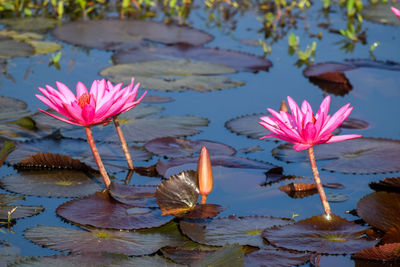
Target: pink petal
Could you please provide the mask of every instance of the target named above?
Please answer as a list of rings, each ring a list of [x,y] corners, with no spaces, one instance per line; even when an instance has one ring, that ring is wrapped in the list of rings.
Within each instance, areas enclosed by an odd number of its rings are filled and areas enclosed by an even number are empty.
[[[334,136],[327,141],[326,143],[330,143],[343,141],[351,139],[360,138],[363,136],[361,135],[354,134],[351,134],[347,135],[340,135]]]
[[[74,120],[79,124],[84,125],[84,121],[81,116],[82,112],[82,108],[74,102],[73,102],[70,104],[63,103],[64,108],[68,111],[69,115],[68,118],[72,119],[70,120]]]
[[[63,96],[65,96],[66,100],[66,101],[71,102],[75,100],[76,98],[76,97],[66,85],[62,83],[57,81],[56,84],[58,89]]]
[[[400,19],[400,10],[396,9],[398,8],[392,7],[391,8],[392,12]]]
[[[85,125],[91,125],[95,124],[93,120],[93,119],[95,115],[95,107],[89,104],[86,104],[82,110],[82,117],[85,122]]]
[[[325,116],[325,117],[327,116],[329,112],[330,104],[331,99],[330,96],[326,96],[328,97],[325,97],[321,104],[319,109],[315,117],[317,120],[323,113]]]
[[[306,143],[313,143],[315,139],[316,135],[317,132],[315,127],[313,123],[312,122],[308,122],[310,123],[307,123],[304,129],[304,133],[303,136]]]
[[[292,147],[297,151],[299,151],[307,149],[313,146],[312,144],[296,144]]]
[[[57,119],[70,124],[82,126],[82,124],[80,124],[74,121],[63,118],[53,114],[41,109],[37,109]]]
[[[45,104],[57,112],[66,117],[70,117],[68,115],[68,113],[64,108],[63,106],[56,105],[48,99],[40,95],[36,94],[36,97],[40,100]]]
[[[88,94],[88,91],[86,87],[83,83],[79,81],[77,84],[76,89],[77,87],[77,97],[75,98],[79,99],[82,95],[87,94]]]

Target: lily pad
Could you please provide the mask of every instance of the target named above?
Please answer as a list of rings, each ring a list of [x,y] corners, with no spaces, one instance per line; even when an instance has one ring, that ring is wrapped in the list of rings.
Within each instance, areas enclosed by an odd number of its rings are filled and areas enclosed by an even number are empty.
[[[231,131],[239,135],[243,135],[250,138],[257,139],[261,138],[261,137],[265,136],[265,128],[258,123],[260,121],[260,117],[265,116],[265,113],[256,113],[258,114],[254,114],[244,115],[230,120],[225,123],[225,127]]]
[[[174,101],[173,98],[169,97],[167,97],[152,95],[146,94],[144,98],[142,99],[141,103],[166,103]]]
[[[12,18],[2,19],[0,20],[0,24],[5,24],[6,28],[17,31],[22,31],[26,32],[33,31],[47,32],[49,30],[55,27],[57,23],[56,19],[47,18],[43,17],[27,17],[23,18]]]
[[[160,210],[156,209],[142,208],[138,208],[134,206],[118,202],[111,197],[107,191],[99,192],[85,198],[69,201],[59,206],[56,211],[57,214],[67,220],[82,225],[88,225],[99,228],[123,229],[128,230],[158,227],[167,223],[173,218],[170,216],[162,216]]]
[[[343,202],[348,200],[349,198],[349,196],[344,194],[338,193],[327,193],[326,196],[328,201],[331,202]]]
[[[4,58],[23,57],[27,57],[33,55],[35,52],[35,48],[31,45],[27,43],[5,38],[6,39],[0,39],[0,58]]]
[[[396,243],[400,243],[400,225],[398,225],[389,229],[384,236],[381,241],[385,244]]]
[[[177,45],[175,46],[164,46],[144,47],[140,47],[125,51],[117,51],[112,57],[114,64],[121,64],[157,60],[173,59],[180,60],[184,59],[193,61],[194,60],[217,64],[221,64],[232,67],[238,71],[249,71],[253,72],[261,70],[268,70],[273,64],[266,58],[238,51],[228,50],[223,49],[198,46]]]
[[[400,8],[400,4],[399,4],[395,2],[389,2],[385,3],[381,2],[383,3],[379,3],[367,5],[363,7],[362,14],[363,18],[369,21],[376,23],[400,26],[400,21],[398,17],[392,12],[391,13],[390,7],[392,6],[398,9]]]
[[[285,225],[291,222],[290,220],[273,217],[257,216],[238,217],[234,216],[210,220],[206,220],[198,222],[184,221],[180,221],[180,228],[182,232],[192,240],[201,244],[216,246],[222,246],[227,243],[237,243],[241,245],[248,245],[258,247],[263,247],[264,245],[261,235],[263,229],[277,225]]]
[[[125,49],[139,46],[143,40],[149,40],[169,44],[187,43],[193,45],[201,45],[209,42],[214,39],[211,35],[200,30],[194,29],[189,27],[173,25],[167,25],[163,23],[152,21],[130,20],[105,19],[101,20],[77,21],[66,23],[54,29],[53,34],[56,38],[71,44],[100,49],[113,50]],[[103,34],[98,34],[100,32]]]
[[[367,137],[369,138],[364,138],[349,140],[342,142],[327,144],[323,144],[314,146],[315,155],[317,160],[331,160],[322,167],[326,170],[347,173],[356,173],[360,174],[381,173],[400,171],[400,141],[388,139]],[[308,161],[308,156],[306,151],[297,152],[292,148],[292,144],[283,144],[272,150],[273,155],[280,160],[288,162],[297,162]]]
[[[253,160],[241,157],[234,156],[218,155],[210,155],[211,163],[213,167],[220,166],[228,168],[236,168],[255,169],[259,169],[268,170],[277,166],[267,162]],[[159,160],[156,167],[158,173],[165,178],[178,173],[184,170],[197,170],[198,157],[187,157],[183,158],[177,158],[170,160],[167,162]]]
[[[302,265],[309,261],[310,257],[310,253],[294,253],[287,251],[282,250],[278,250],[274,248],[265,246],[261,249],[247,254],[244,258],[245,262],[245,266],[261,266],[266,267]]]
[[[369,123],[363,120],[355,118],[350,118],[352,117],[348,118],[340,125],[341,128],[350,129],[366,129],[369,127]]]
[[[104,252],[124,254],[129,256],[133,255],[137,256],[145,254],[150,254],[155,252],[162,247],[171,244],[181,245],[185,239],[179,234],[176,225],[171,224],[164,229],[132,232],[109,230],[93,230],[85,231],[53,226],[44,226],[40,225],[26,230],[24,236],[28,239],[37,244],[46,247],[57,250],[83,253]],[[170,230],[169,234],[166,230]]]
[[[243,82],[234,81],[227,77],[217,76],[211,76],[209,75],[228,74],[236,72],[234,69],[223,65],[212,64],[203,62],[182,61],[168,60],[161,60],[157,61],[150,61],[127,64],[121,64],[108,67],[101,71],[100,75],[105,76],[110,80],[116,83],[122,82],[128,84],[133,75],[137,81],[140,81],[141,87],[147,89],[167,91],[185,91],[189,89],[194,91],[209,92],[213,90],[218,90],[236,87],[243,85]]]
[[[381,192],[374,192],[363,197],[357,204],[357,212],[358,216],[362,218],[366,222],[371,225],[383,231],[389,231],[393,227],[397,227],[400,223],[400,213],[398,212],[400,209],[400,194],[395,193]]]
[[[316,194],[318,191],[315,184],[294,183],[293,183],[289,183],[291,184],[284,185],[279,187],[279,189],[289,195],[290,197],[295,198],[302,198]]]
[[[63,47],[59,44],[54,42],[36,41],[30,41],[29,44],[33,46],[35,50],[35,54],[46,54],[55,52],[61,49]]]
[[[95,177],[88,176],[86,173],[74,170],[34,170],[32,171],[19,171],[18,173],[3,177],[0,181],[0,186],[5,189],[12,192],[30,195],[52,197],[80,197],[92,194],[102,189],[99,182],[99,176]]]
[[[11,152],[15,149],[15,145],[11,142],[7,141],[4,141],[3,145],[2,143],[2,148],[0,150],[0,167],[2,166],[5,160]]]
[[[387,70],[396,71],[400,71],[400,63],[389,60],[384,61],[380,60],[362,59],[345,59],[346,62],[360,68],[374,68]]]
[[[346,254],[355,253],[361,249],[373,247],[379,240],[367,240],[361,237],[366,228],[332,214],[329,220],[326,215],[318,215],[289,225],[265,229],[262,235],[268,242],[275,246],[301,251],[311,251],[319,253],[340,254]]]
[[[351,64],[346,64],[335,62],[322,62],[324,63],[320,63],[314,64],[309,66],[303,70],[303,75],[306,77],[317,77],[324,74],[331,73],[343,73],[357,68],[357,67]]]
[[[400,193],[400,177],[393,177],[391,178],[386,178],[382,181],[377,182],[373,182],[369,183],[370,188],[376,191],[383,191]]]
[[[137,185],[131,186],[133,185],[127,185],[116,183],[112,181],[110,187],[109,191],[111,196],[116,200],[121,203],[132,205],[140,207],[158,207],[155,197],[157,186],[149,185],[143,186]]]
[[[361,252],[355,254],[353,258],[370,260],[387,261],[391,261],[400,260],[400,243],[394,243],[390,244],[387,244],[362,250]]]
[[[195,265],[199,267],[204,267],[213,266],[218,267],[231,266],[233,267],[238,266],[244,266],[244,253],[241,246],[237,244],[226,244],[225,246],[209,255]]]
[[[7,223],[8,217],[8,213],[14,210],[11,214],[10,218],[13,219],[17,219],[31,216],[36,215],[43,211],[45,209],[41,206],[25,206],[17,204],[11,204],[20,200],[24,199],[24,196],[20,196],[9,194],[0,193],[0,220]]]
[[[215,155],[232,155],[236,152],[235,149],[230,146],[220,143],[210,141],[202,140],[179,139],[171,137],[165,137],[152,140],[146,143],[144,147],[152,153],[157,155],[162,156],[173,158],[194,156],[195,153],[197,156],[203,146],[206,146],[210,154]]]

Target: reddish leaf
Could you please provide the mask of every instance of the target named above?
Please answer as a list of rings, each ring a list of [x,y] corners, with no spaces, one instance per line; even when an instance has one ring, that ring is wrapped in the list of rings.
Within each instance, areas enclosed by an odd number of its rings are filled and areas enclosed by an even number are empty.
[[[385,261],[389,261],[400,260],[400,243],[390,243],[392,244],[387,244],[376,247],[365,249],[358,253],[356,253],[354,257],[360,259],[374,260]]]
[[[136,185],[135,186],[116,183],[112,181],[110,186],[109,191],[112,197],[119,202],[130,205],[133,205],[139,207],[158,207],[155,197],[155,193],[157,188],[157,186],[148,185],[144,186]]]
[[[393,177],[391,178],[386,178],[382,181],[377,182],[373,182],[369,183],[370,188],[376,191],[383,191],[400,193],[400,177]]]
[[[400,243],[400,225],[396,225],[388,230],[384,236],[381,241],[385,244],[394,243]]]

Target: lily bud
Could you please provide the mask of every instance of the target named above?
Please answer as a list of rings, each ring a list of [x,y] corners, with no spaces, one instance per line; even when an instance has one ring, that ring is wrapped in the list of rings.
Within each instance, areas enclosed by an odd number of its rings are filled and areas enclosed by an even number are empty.
[[[280,108],[280,111],[287,112],[289,112],[289,110],[285,101],[286,100],[282,100]]]
[[[199,157],[198,166],[197,173],[198,171],[199,190],[201,195],[202,195],[201,204],[205,204],[207,196],[212,190],[213,184],[213,180],[211,163],[209,155],[207,148],[203,146]]]

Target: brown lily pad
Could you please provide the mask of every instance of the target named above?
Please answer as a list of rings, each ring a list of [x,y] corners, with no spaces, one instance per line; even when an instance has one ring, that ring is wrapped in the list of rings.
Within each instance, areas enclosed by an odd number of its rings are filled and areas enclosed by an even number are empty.
[[[400,194],[384,192],[375,192],[367,195],[360,199],[357,205],[357,212],[358,216],[362,218],[366,222],[370,225],[375,227],[385,232],[391,230],[391,228],[398,226],[400,223],[400,213],[398,212],[400,209]]]
[[[192,240],[201,244],[216,246],[222,246],[227,243],[237,243],[241,245],[248,245],[258,247],[263,247],[264,245],[261,235],[262,230],[268,227],[271,227],[275,225],[285,225],[291,222],[290,220],[273,217],[255,216],[240,217],[232,216],[223,218],[219,218],[211,220],[207,220],[198,222],[184,221],[180,221],[180,228],[182,232]]]
[[[234,156],[218,155],[210,155],[211,163],[213,167],[218,166],[229,168],[259,169],[268,170],[277,166],[267,162],[253,160],[241,157]],[[156,167],[159,174],[165,178],[166,178],[183,170],[190,170],[188,169],[197,170],[198,157],[187,157],[185,158],[176,158],[166,162],[159,160]]]
[[[261,249],[247,254],[244,258],[245,262],[245,266],[261,266],[266,267],[302,265],[309,261],[310,257],[310,253],[294,253],[287,251],[282,250],[278,250],[274,248],[265,246]]]
[[[0,220],[1,220],[0,224],[3,223],[7,223],[9,214],[10,211],[11,213],[10,217],[12,221],[13,220],[22,218],[36,215],[42,212],[45,209],[41,206],[26,206],[18,204],[13,204],[13,203],[21,200],[24,199],[24,196],[20,196],[9,194],[1,193],[0,196]]]
[[[354,66],[356,66],[362,68],[374,68],[388,70],[395,71],[399,71],[400,69],[400,63],[389,60],[385,61],[380,60],[362,59],[345,59],[345,61]],[[398,22],[398,18],[396,18],[397,20]]]
[[[111,196],[116,200],[121,203],[132,205],[140,207],[158,207],[155,197],[155,193],[157,188],[157,186],[148,185],[144,186],[137,185],[131,186],[133,185],[127,185],[116,183],[112,181],[109,190]]]
[[[201,45],[210,42],[213,38],[211,35],[202,31],[188,27],[173,25],[167,25],[163,23],[152,21],[107,19],[109,20],[100,20],[78,21],[70,22],[58,27],[53,30],[53,35],[57,38],[65,42],[86,47],[109,50],[117,50],[138,47],[143,40],[149,40],[169,44],[187,43],[193,45]],[[103,34],[98,34],[100,32]]]
[[[306,77],[314,77],[322,75],[328,73],[342,73],[358,68],[350,64],[346,64],[334,62],[323,62],[325,63],[320,63],[312,65],[311,65],[303,70],[303,75]]]
[[[369,127],[369,123],[363,120],[355,118],[348,117],[340,126],[340,128],[351,129],[366,129]]]
[[[309,77],[309,81],[313,84],[317,86],[322,90],[326,92],[334,95],[343,96],[350,92],[353,88],[352,84],[350,82],[347,78],[344,73],[336,72],[329,72],[317,76],[313,76]]]
[[[376,191],[383,191],[400,193],[400,177],[393,177],[391,178],[385,178],[384,180],[377,182],[373,182],[369,183],[370,188]]]
[[[389,229],[384,236],[381,241],[385,244],[396,243],[400,243],[400,225],[397,225]]]
[[[111,197],[107,191],[99,192],[85,198],[69,201],[59,206],[56,211],[57,214],[67,220],[82,225],[88,225],[99,228],[124,229],[128,230],[158,227],[167,223],[173,218],[170,216],[162,216],[161,211],[157,209],[141,208],[118,202]]]
[[[355,254],[353,258],[370,260],[387,261],[391,261],[400,260],[400,243],[390,243],[392,244],[387,244],[362,250],[361,252]]]
[[[262,235],[268,242],[275,246],[300,251],[311,251],[320,253],[337,254],[348,254],[357,252],[361,249],[368,248],[376,244],[377,240],[370,241],[361,237],[366,228],[332,214],[329,220],[326,215],[319,215],[297,222],[293,224],[265,229]]]
[[[268,70],[273,64],[266,58],[238,51],[228,50],[223,49],[198,46],[179,45],[177,46],[166,46],[144,47],[140,47],[125,51],[117,51],[112,57],[114,64],[121,64],[157,60],[171,59],[182,60],[182,59],[194,61],[195,60],[216,64],[221,64],[229,66],[239,71],[249,71],[253,72],[261,70]]]
[[[179,139],[171,137],[162,137],[150,141],[146,143],[144,147],[149,151],[154,154],[158,155],[172,158],[183,157],[189,157],[194,155],[200,153],[202,146],[206,146],[210,154],[214,155],[232,155],[236,152],[235,149],[230,146],[220,143],[210,141],[202,140]]]
[[[400,141],[388,139],[367,137],[340,142],[328,144],[322,144],[314,146],[315,155],[317,160],[331,160],[321,167],[326,170],[347,173],[369,174],[372,173],[382,173],[400,171]],[[291,147],[294,145],[286,143],[279,146],[272,151],[273,155],[280,160],[288,162],[299,162],[308,161],[308,156],[306,151],[296,151]]]
[[[31,171],[19,171],[18,173],[3,177],[0,181],[0,186],[9,191],[29,195],[52,197],[80,197],[95,193],[96,191],[101,190],[102,186],[99,182],[100,176],[94,177],[82,172],[74,170],[33,170]]]
[[[291,184],[284,185],[279,187],[279,189],[287,194],[291,197],[294,198],[302,198],[316,194],[318,191],[315,184],[294,183],[293,183],[289,183]]]
[[[185,240],[183,236],[179,234],[176,224],[169,224],[163,228],[131,232],[111,230],[93,230],[85,231],[53,226],[44,226],[40,225],[26,230],[24,236],[28,239],[37,244],[42,246],[61,251],[67,251],[81,253],[106,252],[123,254],[129,256],[133,255],[137,256],[145,254],[150,254],[155,252],[162,247],[171,244],[181,245]]]

